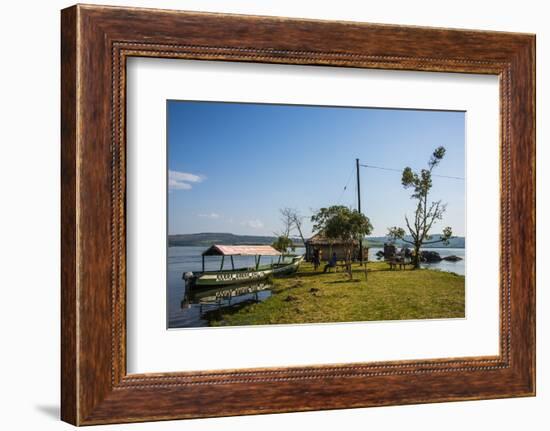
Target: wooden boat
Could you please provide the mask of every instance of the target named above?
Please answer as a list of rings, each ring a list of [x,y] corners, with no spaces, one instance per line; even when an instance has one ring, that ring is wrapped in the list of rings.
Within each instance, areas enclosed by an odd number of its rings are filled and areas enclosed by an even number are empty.
[[[240,285],[233,285],[206,287],[199,289],[190,289],[188,301],[195,304],[206,305],[213,304],[220,305],[223,301],[227,301],[229,306],[233,298],[245,295],[254,295],[271,287],[270,283],[262,282],[256,283],[248,283]]]
[[[296,271],[303,260],[304,256],[298,256],[284,255],[270,246],[239,246],[213,245],[202,253],[202,272],[195,274],[186,272],[183,276],[188,287],[193,288],[219,286],[248,283],[263,280],[270,276],[278,276],[292,273]],[[255,256],[255,267],[243,268],[235,269],[233,256]],[[210,256],[221,256],[221,261],[220,270],[216,271],[205,271],[205,257]],[[260,265],[260,260],[262,256],[278,256],[278,262],[267,265]],[[231,261],[231,270],[224,270],[224,265],[225,257],[229,257]],[[285,259],[290,259],[290,261],[285,262]]]

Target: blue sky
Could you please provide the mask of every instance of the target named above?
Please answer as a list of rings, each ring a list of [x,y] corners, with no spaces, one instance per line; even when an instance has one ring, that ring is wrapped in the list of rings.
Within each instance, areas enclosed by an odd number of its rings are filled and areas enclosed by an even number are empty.
[[[433,150],[442,144],[448,152],[434,174],[465,177],[465,112],[333,107],[206,102],[168,101],[168,166],[169,172],[168,215],[169,233],[228,232],[237,234],[270,235],[282,229],[278,209],[285,207],[296,208],[305,218],[305,234],[311,234],[310,216],[316,209],[336,204],[357,207],[355,158],[363,164],[402,170],[406,165],[416,170],[425,167]],[[415,207],[409,191],[401,186],[401,173],[370,168],[360,168],[362,211],[370,218],[374,228],[373,235],[385,235],[389,226],[404,226],[404,214],[413,214]],[[465,180],[435,177],[430,198],[447,202],[447,210],[442,221],[434,227],[434,234],[449,224],[456,235],[465,235]]]

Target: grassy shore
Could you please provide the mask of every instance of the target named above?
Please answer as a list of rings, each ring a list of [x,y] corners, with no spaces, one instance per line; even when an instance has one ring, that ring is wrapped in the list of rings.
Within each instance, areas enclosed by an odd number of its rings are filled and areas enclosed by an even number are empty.
[[[272,296],[263,302],[251,304],[239,305],[209,312],[207,316],[212,326],[313,323],[444,318],[465,317],[465,297],[464,276],[446,272],[425,269],[413,270],[389,270],[388,264],[381,262],[369,262],[368,267],[368,276],[366,280],[363,268],[358,265],[353,266],[353,280],[349,280],[347,274],[343,272],[322,274],[314,271],[312,265],[304,263],[296,274],[283,278],[277,278],[273,280]]]

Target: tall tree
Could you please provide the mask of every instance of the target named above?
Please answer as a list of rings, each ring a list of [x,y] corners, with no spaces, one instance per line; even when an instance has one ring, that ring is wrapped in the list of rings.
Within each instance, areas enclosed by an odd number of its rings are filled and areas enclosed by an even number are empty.
[[[278,236],[283,236],[290,237],[290,234],[296,229],[305,247],[305,240],[302,229],[303,222],[303,218],[297,209],[291,208],[286,207],[279,210],[281,216],[281,220],[283,227],[283,231],[275,234]]]
[[[403,228],[395,226],[388,229],[388,236],[393,239],[400,239],[406,243],[411,244],[414,248],[413,262],[415,269],[420,267],[420,250],[423,245],[437,243],[441,242],[447,244],[452,236],[452,227],[445,227],[438,239],[433,240],[429,233],[433,226],[437,221],[442,219],[446,209],[446,205],[440,200],[428,203],[428,197],[433,184],[432,181],[432,172],[439,164],[444,157],[446,151],[444,147],[440,146],[434,150],[428,162],[428,169],[422,169],[419,173],[415,172],[409,167],[405,167],[402,174],[402,184],[405,189],[414,189],[410,197],[418,202],[412,223],[405,214],[405,221],[407,229],[412,240],[405,239],[406,232]]]
[[[283,228],[281,232],[276,235],[281,236],[289,237],[291,232],[294,227],[294,221],[292,217],[292,210],[289,208],[282,208],[279,210],[280,214],[280,218]]]
[[[290,213],[290,217],[292,221],[294,226],[297,230],[300,237],[305,247],[305,245],[306,241],[304,237],[302,229],[303,221],[304,217],[300,214],[298,210],[294,209],[289,209]]]
[[[310,218],[313,223],[313,232],[321,232],[326,238],[334,240],[340,240],[344,242],[347,250],[346,257],[347,268],[350,279],[353,277],[351,269],[351,262],[352,250],[355,243],[362,241],[364,237],[372,232],[372,226],[368,217],[354,209],[338,205],[326,208],[322,208]]]

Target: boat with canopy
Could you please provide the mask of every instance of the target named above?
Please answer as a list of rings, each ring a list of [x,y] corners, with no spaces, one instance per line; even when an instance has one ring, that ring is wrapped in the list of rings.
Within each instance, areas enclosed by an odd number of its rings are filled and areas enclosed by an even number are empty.
[[[219,286],[244,283],[262,280],[270,276],[275,276],[293,273],[297,270],[304,257],[295,255],[285,255],[275,249],[271,246],[264,245],[260,246],[238,245],[220,245],[214,244],[202,253],[202,272],[194,274],[190,272],[184,273],[183,278],[189,287],[196,287]],[[234,256],[254,256],[254,267],[235,268]],[[209,257],[221,257],[220,268],[216,271],[205,271],[205,259]],[[277,262],[261,265],[261,256],[269,256],[278,257]],[[231,269],[223,269],[226,264],[226,258],[230,259]]]

